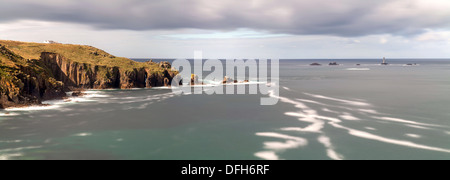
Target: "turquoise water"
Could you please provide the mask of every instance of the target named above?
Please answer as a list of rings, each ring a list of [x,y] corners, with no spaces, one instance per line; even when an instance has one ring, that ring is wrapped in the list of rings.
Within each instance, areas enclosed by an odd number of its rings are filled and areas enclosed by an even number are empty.
[[[179,159],[183,160],[214,159],[252,160],[257,159],[450,159],[450,94],[450,60],[394,60],[390,66],[380,66],[378,60],[340,60],[340,66],[330,66],[312,67],[307,65],[316,61],[326,65],[330,60],[285,60],[280,62],[280,102],[273,106],[259,106],[260,98],[268,95],[174,95],[170,89],[144,89],[122,90],[88,91],[88,96],[67,102],[54,101],[49,102],[52,106],[42,108],[12,109],[0,112],[0,159]],[[415,66],[403,66],[407,63],[419,63]]]

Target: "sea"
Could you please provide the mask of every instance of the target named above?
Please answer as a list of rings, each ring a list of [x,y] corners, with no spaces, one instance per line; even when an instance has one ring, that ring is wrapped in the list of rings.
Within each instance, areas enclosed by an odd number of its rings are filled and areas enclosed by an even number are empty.
[[[271,96],[267,94],[248,94],[212,95],[188,93],[177,95],[170,88],[93,90],[86,91],[86,96],[74,98],[67,102],[59,100],[47,101],[48,106],[38,106],[23,108],[14,108],[0,111],[0,160],[106,159],[155,160],[357,160],[450,159],[450,59],[394,59],[388,60],[389,65],[382,67],[380,59],[307,59],[295,60],[279,60],[279,87],[278,104],[269,106],[260,105],[261,98]],[[329,66],[328,62],[338,62],[338,66]],[[309,66],[314,62],[322,64],[322,66]]]

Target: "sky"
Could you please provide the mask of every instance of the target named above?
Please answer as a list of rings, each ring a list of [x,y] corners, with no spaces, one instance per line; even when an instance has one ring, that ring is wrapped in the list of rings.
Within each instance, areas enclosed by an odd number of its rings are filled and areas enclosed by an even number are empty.
[[[104,0],[2,0],[0,8],[0,39],[33,42],[42,42],[47,39],[63,43],[90,45],[97,47],[117,56],[133,58],[193,58],[195,50],[202,50],[204,58],[287,58],[291,59],[324,58],[380,58],[384,56],[391,58],[450,58],[450,0],[276,0]]]

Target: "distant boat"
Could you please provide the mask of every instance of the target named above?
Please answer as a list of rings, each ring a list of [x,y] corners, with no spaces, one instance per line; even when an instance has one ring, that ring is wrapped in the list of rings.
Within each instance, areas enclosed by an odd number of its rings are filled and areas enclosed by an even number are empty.
[[[382,61],[381,65],[388,65],[387,61],[386,63],[386,59],[387,58],[383,57],[383,63]]]
[[[332,62],[328,64],[331,66],[335,66],[340,65],[336,62]]]
[[[313,66],[321,66],[321,64],[317,63],[313,63],[309,65]]]

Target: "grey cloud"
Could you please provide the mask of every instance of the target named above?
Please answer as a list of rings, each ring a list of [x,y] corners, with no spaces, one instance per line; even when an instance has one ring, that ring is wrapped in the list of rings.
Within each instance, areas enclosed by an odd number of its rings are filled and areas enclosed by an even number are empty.
[[[319,34],[343,36],[359,36],[384,33],[404,35],[416,34],[422,32],[426,29],[437,29],[450,28],[450,2],[446,0],[378,0],[374,1],[364,0],[281,0],[277,1],[259,0],[113,0],[42,0],[38,1],[32,0],[3,0],[0,9],[0,21],[33,20],[71,22],[87,24],[97,28],[113,29],[145,30],[191,28],[204,29],[225,29],[247,28],[268,31],[274,33],[305,34]]]

